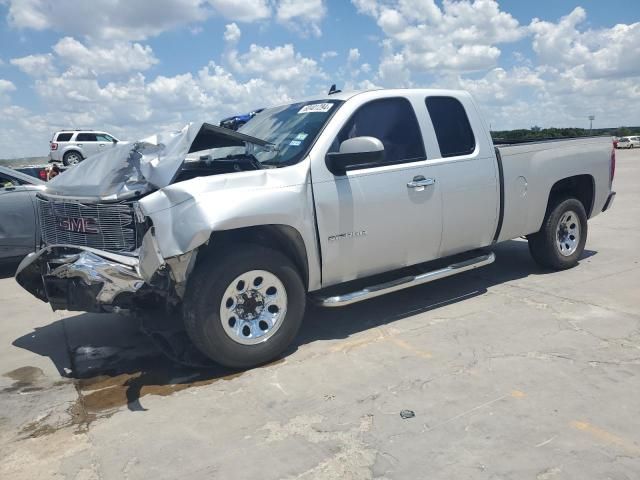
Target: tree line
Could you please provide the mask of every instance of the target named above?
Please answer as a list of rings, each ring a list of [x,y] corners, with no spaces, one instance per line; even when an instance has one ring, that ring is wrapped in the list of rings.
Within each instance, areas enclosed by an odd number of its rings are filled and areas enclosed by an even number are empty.
[[[529,129],[522,129],[498,131],[491,131],[492,138],[495,140],[530,140],[556,138],[577,137],[595,135],[607,135],[619,137],[633,135],[640,135],[640,127],[595,128],[591,130],[582,128],[543,128],[534,126]]]

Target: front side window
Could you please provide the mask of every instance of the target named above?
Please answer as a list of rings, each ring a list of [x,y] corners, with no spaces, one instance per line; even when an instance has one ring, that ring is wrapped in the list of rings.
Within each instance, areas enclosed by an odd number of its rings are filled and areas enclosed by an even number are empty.
[[[472,154],[475,149],[475,139],[466,113],[462,104],[456,99],[452,97],[428,97],[426,100],[426,106],[432,121],[442,157],[449,157]]]
[[[76,140],[78,142],[95,142],[97,141],[96,134],[92,133],[78,133]]]
[[[111,142],[113,141],[111,137],[105,134],[96,134],[96,137],[97,141],[102,142]]]
[[[383,143],[385,152],[384,164],[400,163],[424,160],[426,156],[422,137],[415,113],[409,101],[404,98],[387,98],[372,101],[360,107],[347,122],[338,135],[332,146],[331,151],[337,152],[341,143],[351,138],[366,136],[375,137]]]
[[[11,177],[8,176],[3,174],[0,174],[0,188],[4,188],[11,187],[19,185],[19,182]]]

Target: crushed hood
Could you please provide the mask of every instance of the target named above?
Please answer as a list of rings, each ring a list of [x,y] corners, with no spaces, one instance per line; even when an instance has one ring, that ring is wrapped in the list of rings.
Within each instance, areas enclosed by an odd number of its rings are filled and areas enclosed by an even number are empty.
[[[110,149],[89,158],[59,175],[47,183],[45,194],[91,199],[103,201],[116,201],[129,198],[162,188],[172,183],[180,169],[188,153],[223,147],[241,147],[248,143],[264,147],[271,144],[261,139],[206,123],[191,123],[178,131],[153,135],[137,142],[117,145]]]

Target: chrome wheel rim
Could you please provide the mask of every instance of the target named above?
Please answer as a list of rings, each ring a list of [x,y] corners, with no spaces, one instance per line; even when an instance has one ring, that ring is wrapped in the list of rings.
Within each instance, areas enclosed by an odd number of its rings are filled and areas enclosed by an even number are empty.
[[[79,162],[79,156],[76,154],[70,154],[69,156],[68,154],[67,160],[68,164],[73,165],[78,164]]]
[[[273,336],[281,326],[287,310],[287,292],[279,278],[270,272],[262,270],[252,270],[238,276],[231,282],[225,291],[221,301],[220,310],[220,318],[224,331],[233,341],[245,345],[253,345],[264,342]]]
[[[563,213],[557,226],[556,239],[557,247],[561,255],[566,256],[570,256],[577,250],[580,239],[580,225],[579,218],[574,211],[568,211]]]

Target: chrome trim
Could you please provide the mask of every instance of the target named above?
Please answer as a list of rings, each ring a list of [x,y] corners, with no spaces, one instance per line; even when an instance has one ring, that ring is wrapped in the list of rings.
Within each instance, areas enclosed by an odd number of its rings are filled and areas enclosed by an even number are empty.
[[[435,270],[414,276],[401,278],[396,280],[368,287],[361,290],[352,292],[345,294],[322,298],[317,296],[316,300],[320,306],[329,307],[341,307],[407,288],[427,283],[443,278],[491,264],[495,261],[495,254],[492,252],[485,255],[473,258],[469,260],[453,264],[441,269]]]
[[[17,269],[16,275],[39,258],[41,255],[52,253],[54,249],[69,249],[85,251],[89,252],[106,259],[120,263],[133,268],[137,268],[139,262],[137,257],[128,256],[99,250],[94,248],[67,244],[58,244],[47,246],[36,252],[30,253],[22,260]]]
[[[73,245],[52,245],[30,254],[22,260],[16,271],[16,279],[28,267],[43,257],[51,269],[46,275],[59,278],[80,278],[88,285],[102,285],[96,297],[96,301],[101,304],[107,305],[111,304],[117,295],[123,292],[135,292],[145,283],[139,272],[139,260],[135,258],[98,250],[88,247],[81,247]]]
[[[86,285],[98,285],[102,287],[95,298],[98,303],[104,305],[111,305],[118,294],[125,292],[134,293],[145,284],[136,269],[113,261],[109,261],[91,252],[85,251],[80,253],[66,255],[58,259],[66,262],[51,271],[48,275],[63,279],[68,278],[81,278]]]
[[[427,186],[431,186],[435,184],[435,179],[433,178],[428,178],[420,180],[415,180],[407,183],[407,187],[410,188],[418,188]]]
[[[64,244],[95,248],[102,251],[121,252],[132,252],[138,247],[138,234],[133,204],[126,202],[121,202],[114,204],[92,203],[83,203],[72,201],[57,201],[44,198],[37,199],[41,235],[43,243],[47,245]],[[70,225],[64,229],[59,223],[63,219]],[[79,223],[77,229],[72,226],[75,222]],[[86,224],[91,226],[92,231],[87,229]]]

